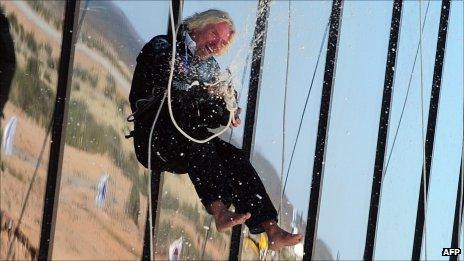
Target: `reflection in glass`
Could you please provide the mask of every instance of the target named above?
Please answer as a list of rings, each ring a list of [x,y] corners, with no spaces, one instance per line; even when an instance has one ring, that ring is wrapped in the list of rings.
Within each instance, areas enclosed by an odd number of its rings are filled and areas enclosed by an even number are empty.
[[[57,82],[57,69],[59,60],[61,41],[61,32],[64,13],[64,2],[2,1],[0,5],[0,12],[5,13],[0,15],[0,77],[1,85],[0,90],[1,96],[0,113],[4,114],[0,121],[2,140],[0,164],[0,259],[33,259],[36,255],[39,243],[43,205],[44,188],[47,172],[49,149],[49,136],[47,132],[51,123]],[[10,85],[7,78],[14,73],[14,77]]]
[[[420,182],[423,162],[423,145],[421,131],[425,133],[421,121],[421,88],[423,93],[423,121],[426,125],[435,57],[436,44],[441,2],[431,1],[427,9],[428,2],[409,2],[404,2],[398,50],[397,65],[395,69],[395,77],[386,159],[386,163],[378,221],[378,228],[375,255],[375,259],[403,259],[411,257],[415,226]],[[422,58],[419,53],[420,24],[424,25],[422,35]],[[431,239],[425,232],[424,238]],[[434,183],[430,183],[430,188],[434,188]],[[415,62],[416,51],[419,54]]]
[[[289,3],[284,1],[277,1],[272,3],[268,22],[268,32],[266,40],[266,46],[255,128],[254,147],[252,161],[258,172],[277,210],[281,204],[280,192],[285,183],[288,169],[288,178],[279,218],[282,226],[289,231],[305,233],[313,159],[314,154],[322,84],[327,44],[325,33],[331,10],[331,2],[323,1],[295,1],[291,3],[289,16]],[[268,251],[267,256],[282,260],[301,259],[303,254],[302,243],[275,253]],[[317,241],[316,257],[320,259],[333,259],[334,255],[330,253],[323,241]],[[287,90],[285,136],[285,152],[282,147],[284,93],[286,76],[288,81]],[[242,253],[242,259],[259,258],[247,244],[246,238]],[[286,71],[287,53],[287,36],[290,21],[290,39],[288,76]],[[294,156],[290,167],[290,158],[295,141],[296,145]],[[302,128],[297,141],[297,133],[300,120],[302,120]],[[282,167],[282,153],[285,153],[284,164],[284,173],[281,173]],[[307,95],[309,95],[307,108],[303,112]],[[260,240],[259,236],[252,239],[256,241]],[[319,55],[321,57],[319,63],[316,62]]]
[[[154,255],[155,259],[164,260],[174,256],[177,248],[177,255],[183,260],[224,260],[228,258],[228,250],[230,243],[230,231],[223,233],[217,231],[213,221],[212,216],[207,213],[196,193],[195,189],[187,175],[178,175],[166,172],[163,174],[161,195],[158,206],[157,225],[156,223],[157,230]]]
[[[362,259],[363,255],[369,208],[369,202],[377,139],[379,119],[385,74],[385,70],[392,11],[392,2],[368,2],[346,1],[344,5],[337,60],[336,75],[333,94],[325,163],[323,187],[320,205],[319,222],[317,232],[318,237],[328,244],[330,250],[341,259]]]
[[[456,195],[458,184],[462,152],[463,140],[464,98],[463,79],[462,75],[464,70],[462,41],[463,37],[463,1],[451,3],[446,49],[444,60],[438,117],[436,127],[434,150],[430,181],[427,215],[426,237],[427,241],[427,258],[433,260],[442,259],[441,250],[451,245]]]
[[[126,116],[130,114],[128,95],[136,58],[147,38],[146,33],[149,32],[153,35],[165,32],[168,11],[166,2],[131,2],[131,7],[126,9],[127,2],[95,1],[82,1],[79,22],[81,26],[75,51],[63,162],[62,176],[53,255],[53,259],[140,259],[142,250],[147,201],[146,193],[147,181],[143,166],[139,165],[134,155],[132,141],[124,138],[125,134],[129,133],[129,126],[126,122]],[[158,16],[152,16],[155,11]],[[157,19],[163,19],[162,23]]]

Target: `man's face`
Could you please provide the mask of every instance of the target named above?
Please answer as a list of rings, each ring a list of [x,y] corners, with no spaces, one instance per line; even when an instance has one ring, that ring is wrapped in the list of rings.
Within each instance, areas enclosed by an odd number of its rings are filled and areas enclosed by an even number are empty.
[[[195,54],[201,59],[206,59],[212,56],[222,55],[227,48],[227,47],[232,35],[230,27],[227,22],[219,22],[221,23],[209,24],[200,29],[193,31],[191,34],[192,39],[196,42],[197,49]]]

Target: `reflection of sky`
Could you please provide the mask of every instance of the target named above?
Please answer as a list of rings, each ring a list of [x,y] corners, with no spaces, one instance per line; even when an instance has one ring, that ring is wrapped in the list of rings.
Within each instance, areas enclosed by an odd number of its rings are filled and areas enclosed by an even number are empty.
[[[318,234],[329,246],[334,256],[339,250],[342,259],[361,259],[363,252],[380,111],[392,4],[387,2],[346,1],[344,10],[331,113],[326,165],[321,202]],[[441,248],[450,245],[452,225],[463,134],[463,50],[463,1],[454,1],[452,6],[437,128],[430,191],[427,234],[428,259],[441,259]],[[402,124],[383,186],[376,247],[376,259],[410,258],[413,237],[421,170],[420,69],[418,59]],[[280,171],[283,96],[286,58],[288,2],[276,1],[272,4],[256,128],[255,149],[259,151]],[[292,5],[292,31],[287,110],[286,157],[288,163],[305,99],[308,90],[325,24],[330,12],[330,1],[294,1]],[[287,195],[300,211],[306,215],[316,133],[325,53],[317,72],[287,188]],[[406,2],[404,7],[392,105],[391,125],[388,152],[392,144],[393,131],[397,126],[419,37],[419,2]],[[240,65],[232,68],[239,80],[246,54],[246,47],[253,32],[256,4],[251,1],[222,1],[220,5],[210,1],[186,1],[184,16],[213,7],[229,11],[235,21],[239,35],[229,55],[219,60],[224,68],[232,62]],[[145,41],[167,29],[168,1],[117,1]],[[432,0],[423,37],[423,67],[424,109],[427,116],[433,69],[440,8],[440,2]],[[423,19],[426,5],[425,0],[422,4]]]
[[[134,0],[128,1],[113,1],[116,5],[122,9],[136,30],[145,41],[149,41],[152,37],[158,34],[164,34],[167,29],[167,25],[168,11],[169,1],[146,1]]]
[[[339,44],[336,73],[332,103],[330,125],[328,136],[324,182],[321,199],[318,235],[331,246],[333,252],[340,252],[341,258],[360,259],[363,252],[369,206],[371,185],[377,138],[377,134],[383,88],[392,6],[392,2],[374,2],[367,6],[365,2],[347,1],[344,6]],[[366,24],[365,20],[373,22]]]

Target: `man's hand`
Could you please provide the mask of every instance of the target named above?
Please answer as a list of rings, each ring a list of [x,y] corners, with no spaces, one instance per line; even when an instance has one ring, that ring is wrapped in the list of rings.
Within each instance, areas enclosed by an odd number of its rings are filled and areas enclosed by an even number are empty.
[[[241,113],[241,108],[238,108],[235,112],[235,114],[231,122],[231,126],[234,127],[238,127],[240,125],[241,121],[239,117],[240,111]]]

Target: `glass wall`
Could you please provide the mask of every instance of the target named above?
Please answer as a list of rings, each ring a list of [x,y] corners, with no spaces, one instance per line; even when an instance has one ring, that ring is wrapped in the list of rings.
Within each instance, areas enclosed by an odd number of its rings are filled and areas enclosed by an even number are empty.
[[[48,129],[51,124],[57,83],[57,72],[61,48],[61,38],[64,13],[64,2],[58,1],[37,2],[27,1],[1,1],[0,6],[0,61],[0,94],[8,100],[1,99],[0,112],[4,114],[0,119],[1,132],[0,177],[0,259],[12,259],[21,260],[34,258],[38,250],[49,153],[49,134]],[[9,29],[6,21],[5,16],[9,23]]]
[[[429,192],[426,229],[427,249],[426,258],[436,260],[446,258],[441,255],[442,248],[451,246],[455,205],[461,163],[463,140],[464,99],[463,64],[463,52],[462,43],[464,38],[463,31],[463,1],[451,3],[450,18],[447,39],[447,46],[443,71],[438,119],[436,128],[435,142]],[[421,258],[425,258],[424,251]]]
[[[147,170],[136,160],[132,140],[123,138],[133,127],[125,121],[130,112],[128,97],[137,56],[143,46],[155,35],[167,34],[169,1],[81,1],[77,42],[75,50],[63,161],[61,187],[52,259],[67,260],[133,260],[141,258],[147,213]],[[0,95],[8,97],[0,118],[1,145],[0,164],[0,259],[33,259],[38,252],[49,151],[49,129],[55,100],[65,1],[1,1],[0,7],[9,23],[9,30],[0,16]],[[322,187],[315,256],[317,260],[362,260],[365,241],[392,11],[392,1],[345,1],[341,23]],[[332,5],[331,1],[271,1],[256,118],[252,160],[279,215],[280,225],[288,231],[305,233],[327,43],[327,27]],[[402,260],[411,258],[423,157],[423,139],[427,123],[441,5],[441,1],[404,1],[395,73],[387,149],[376,240],[375,259]],[[451,10],[434,147],[422,259],[443,259],[441,248],[450,246],[459,173],[462,161],[464,108],[463,69],[463,2],[453,1]],[[168,260],[170,250],[177,248],[181,260],[226,260],[229,254],[231,230],[218,234],[213,219],[205,211],[188,176],[162,173],[156,225],[155,259]],[[228,54],[217,58],[222,70],[230,69],[238,95],[243,124],[245,116],[257,6],[257,1],[202,1],[188,0],[184,3],[183,18],[211,8],[228,11],[236,25],[237,36]],[[254,235],[244,226],[241,260],[300,260],[303,255],[303,243],[278,252],[268,251],[264,234]],[[221,137],[240,148],[244,124]],[[8,75],[12,76],[11,84],[7,81]]]
[[[381,206],[379,211],[375,259],[402,259],[411,257],[415,226],[423,159],[423,145],[421,131],[426,132],[421,120],[421,116],[426,127],[428,113],[437,39],[441,2],[431,1],[427,10],[428,2],[405,2],[403,8],[401,31],[396,66],[388,142],[385,166],[385,171],[381,195]],[[424,28],[422,34],[422,58],[419,46],[421,23]],[[434,187],[434,182],[432,178],[430,188]],[[440,142],[437,135],[435,142]],[[402,235],[400,239],[397,235]],[[418,55],[416,60],[416,51]],[[423,104],[423,113],[421,109]]]
[[[231,232],[230,230],[220,234],[216,229],[212,216],[207,213],[197,195],[188,175],[180,175],[164,172],[163,174],[161,194],[158,206],[158,213],[156,223],[157,230],[155,246],[155,259],[164,260],[169,260],[169,251],[176,247],[179,250],[178,255],[181,260],[224,260],[228,259]]]
[[[252,163],[256,168],[279,214],[280,225],[288,231],[298,232],[304,235],[306,226],[313,160],[316,138],[327,45],[327,39],[326,32],[331,10],[331,1],[292,1],[289,8],[289,1],[273,1],[271,7],[268,22],[268,30],[257,112]],[[294,247],[290,247],[276,253],[268,252],[268,258],[277,258],[281,260],[301,259],[303,254],[303,247],[302,243]],[[317,240],[316,257],[320,259],[333,259],[334,255],[323,240]],[[242,253],[242,258],[247,259],[253,257],[250,249],[246,243]],[[288,29],[290,25],[290,44],[288,50]],[[286,105],[285,114],[285,125],[283,123],[284,105]],[[281,198],[282,187],[285,187],[285,195]],[[298,132],[300,121],[302,121],[299,136]],[[285,102],[285,89],[287,89],[287,97]],[[295,145],[293,160],[291,156]],[[287,73],[287,58],[289,62]]]
[[[326,243],[337,258],[358,260],[363,258],[364,247],[369,209],[372,178],[377,140],[379,119],[385,75],[385,70],[389,40],[392,10],[392,2],[371,2],[345,1],[343,9],[342,22],[340,31],[338,53],[330,116],[324,175],[317,235]]]
[[[156,236],[155,255],[162,259],[168,259],[168,249],[181,245],[179,256],[183,260],[224,260],[228,258],[229,253],[231,230],[221,233],[217,232],[212,216],[208,214],[200,201],[190,180],[187,175],[175,175],[165,172],[163,178],[157,223],[158,232]],[[210,9],[218,9],[226,11],[231,15],[236,27],[236,36],[227,54],[217,57],[221,70],[230,69],[238,96],[240,108],[246,107],[246,96],[251,58],[251,48],[250,43],[254,30],[257,3],[253,1],[228,1],[220,3],[216,1],[195,1],[185,1],[182,16],[185,18],[197,12],[201,12]],[[221,138],[240,147],[242,142],[243,125],[231,131],[227,131]],[[241,114],[241,118],[245,118],[245,109]]]
[[[167,28],[168,2],[162,1],[149,2],[145,1],[82,1],[79,20],[80,28],[75,52],[63,163],[61,187],[54,244],[53,259],[86,259],[90,260],[115,259],[141,259],[147,207],[147,177],[145,169],[137,162],[133,149],[132,140],[127,140],[123,137],[133,127],[126,122],[126,117],[131,113],[128,100],[129,91],[136,58],[144,44],[157,34],[164,34]]]

